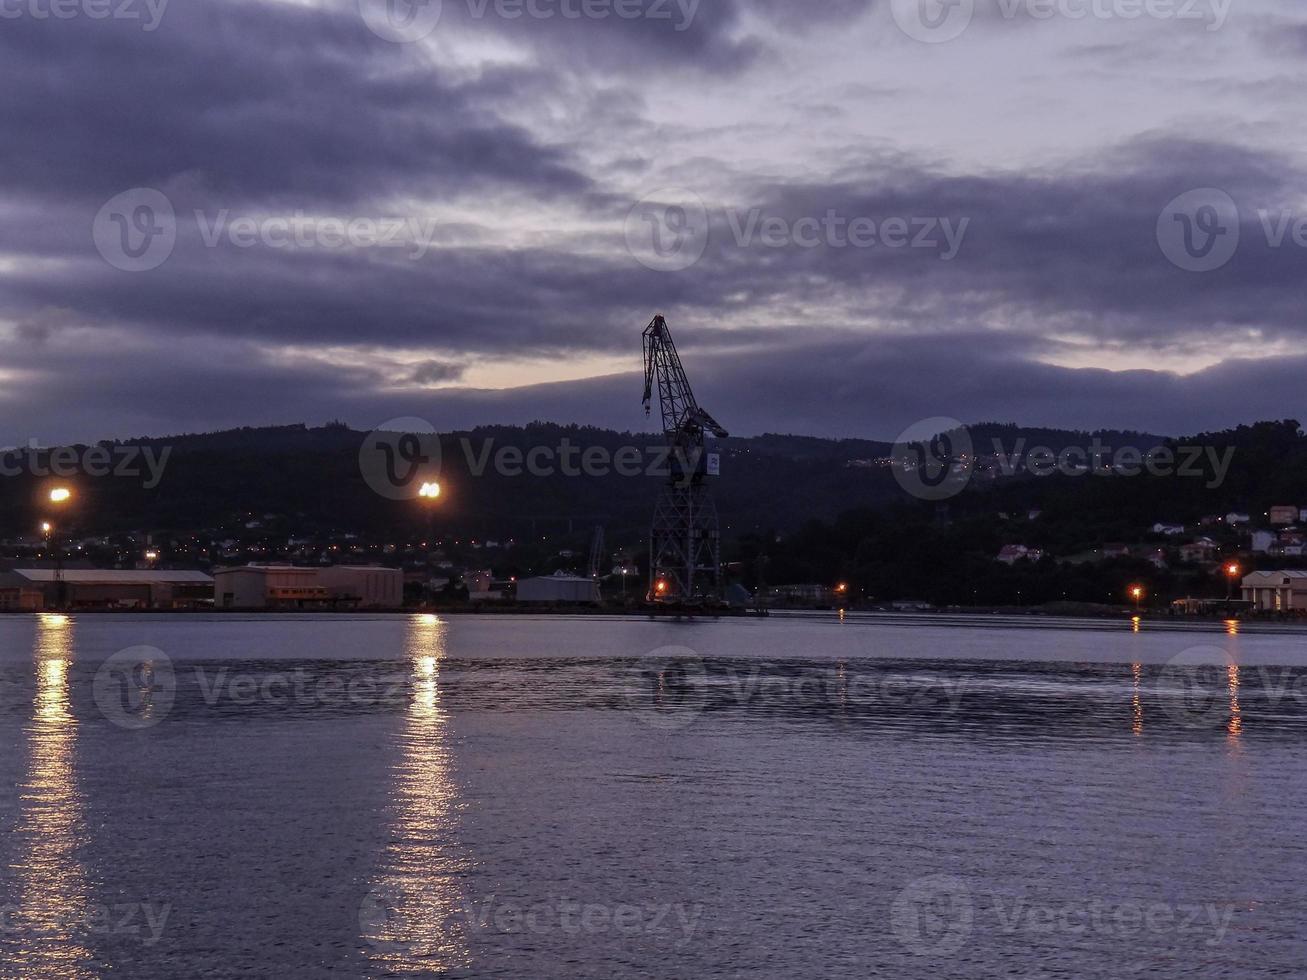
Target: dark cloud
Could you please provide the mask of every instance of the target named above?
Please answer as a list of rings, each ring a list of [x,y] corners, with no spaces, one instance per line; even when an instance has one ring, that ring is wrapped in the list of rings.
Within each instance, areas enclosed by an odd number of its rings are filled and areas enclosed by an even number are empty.
[[[455,64],[424,45],[388,43],[368,30],[352,1],[328,8],[275,3],[174,1],[156,32],[132,22],[5,20],[0,45],[0,255],[6,280],[0,315],[14,336],[2,397],[13,439],[84,437],[341,417],[361,426],[406,413],[456,425],[546,417],[617,425],[640,424],[632,377],[494,391],[416,388],[460,383],[467,364],[536,358],[545,366],[592,354],[639,358],[638,331],[655,311],[669,314],[708,404],[732,429],[882,436],[925,415],[1177,431],[1287,413],[1299,383],[1287,360],[1256,362],[1248,343],[1287,345],[1302,337],[1304,248],[1270,248],[1258,212],[1292,206],[1307,175],[1292,152],[1166,129],[1059,163],[1001,169],[925,159],[888,143],[794,164],[766,165],[766,140],[728,116],[652,121],[644,97],[668,79],[699,86],[747,85],[750,71],[783,69],[767,45],[780,37],[853,28],[872,4],[851,0],[800,7],[780,0],[703,0],[683,31],[660,19],[505,18],[463,0],[445,0],[439,43],[476,42],[505,55],[490,64]],[[660,138],[670,132],[695,151],[676,162],[681,185],[710,201],[711,237],[702,259],[678,273],[648,270],[625,249],[632,177],[662,180],[668,163]],[[206,242],[207,225],[244,216],[287,213],[424,221],[426,207],[457,206],[460,223],[431,226],[421,248],[240,246],[225,234]],[[1157,217],[1176,195],[1200,186],[1226,190],[1241,207],[1243,244],[1225,268],[1197,276],[1171,265],[1156,242]],[[164,190],[178,214],[177,246],[159,269],[127,274],[101,260],[89,229],[107,198],[139,185]],[[951,259],[938,248],[769,245],[762,227],[775,218],[786,227],[826,216],[901,220],[941,241],[941,219],[963,234]],[[1097,343],[1115,358],[1132,345],[1176,353],[1230,343],[1226,364],[1195,374],[1064,368],[1072,337],[1087,364]],[[838,84],[849,98],[823,121],[912,90],[910,79],[870,74]],[[330,348],[402,352],[394,357],[306,356]],[[1082,58],[1110,61],[1109,45]]]
[[[414,383],[428,385],[456,380],[463,376],[466,371],[466,365],[430,360],[419,364],[412,372],[410,378]]]
[[[0,178],[6,193],[101,200],[134,186],[157,187],[217,207],[263,202],[302,207],[383,200],[395,194],[461,193],[508,185],[535,193],[577,192],[589,183],[560,150],[541,144],[485,107],[507,84],[500,74],[457,80],[422,58],[414,47],[387,43],[369,32],[357,14],[289,4],[218,1],[168,4],[157,31],[145,32],[137,22],[78,18],[57,22],[22,18],[5,21],[0,41],[0,131],[24,137],[0,141]]]

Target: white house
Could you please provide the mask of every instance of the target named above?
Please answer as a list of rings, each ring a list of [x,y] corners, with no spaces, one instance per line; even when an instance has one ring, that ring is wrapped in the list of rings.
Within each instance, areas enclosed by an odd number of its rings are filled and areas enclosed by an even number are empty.
[[[1273,532],[1265,530],[1257,530],[1252,532],[1251,537],[1251,550],[1255,553],[1268,553],[1276,541],[1276,536]]]

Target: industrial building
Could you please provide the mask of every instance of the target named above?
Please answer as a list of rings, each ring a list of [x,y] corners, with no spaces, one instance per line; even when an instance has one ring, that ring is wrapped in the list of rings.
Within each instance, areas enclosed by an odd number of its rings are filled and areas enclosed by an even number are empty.
[[[213,600],[214,579],[206,573],[192,570],[145,570],[66,568],[16,568],[0,574],[0,609],[35,611],[48,608],[87,609],[190,609],[210,605]]]
[[[403,573],[401,569],[378,566],[348,566],[302,567],[286,565],[246,565],[215,570],[214,599],[218,608],[248,609],[399,608],[403,603]]]
[[[600,602],[600,594],[598,582],[591,578],[570,575],[561,571],[553,575],[520,580],[517,584],[517,598],[519,602],[550,604],[583,603],[596,604]]]
[[[1288,612],[1292,611],[1307,612],[1307,570],[1278,570],[1274,571],[1255,571],[1244,577],[1241,586],[1243,599],[1251,603],[1253,608],[1259,611]]]

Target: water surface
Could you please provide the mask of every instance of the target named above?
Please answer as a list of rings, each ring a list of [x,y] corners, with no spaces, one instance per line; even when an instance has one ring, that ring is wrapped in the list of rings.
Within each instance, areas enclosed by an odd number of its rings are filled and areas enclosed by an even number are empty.
[[[1280,977],[1300,975],[1307,951],[1303,935],[1307,634],[1276,628],[982,617],[827,616],[689,622],[588,617],[280,616],[0,617],[0,950],[5,976],[67,978],[490,976],[515,977]]]

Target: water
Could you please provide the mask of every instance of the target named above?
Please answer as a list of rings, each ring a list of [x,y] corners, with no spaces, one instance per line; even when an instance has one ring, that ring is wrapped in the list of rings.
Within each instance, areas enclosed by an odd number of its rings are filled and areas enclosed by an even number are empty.
[[[1285,977],[1304,975],[1307,634],[1290,630],[989,618],[846,617],[832,615],[690,623],[581,617],[0,617],[0,948],[3,977],[72,978],[487,976],[492,977]]]

